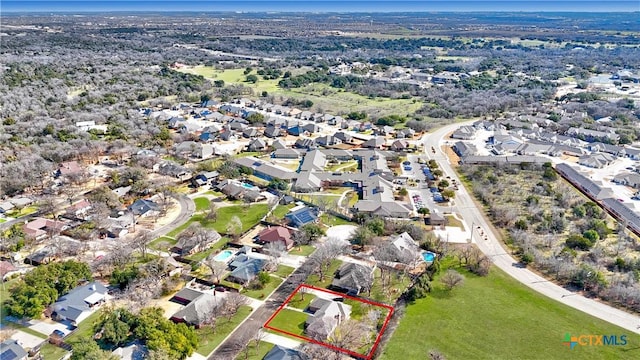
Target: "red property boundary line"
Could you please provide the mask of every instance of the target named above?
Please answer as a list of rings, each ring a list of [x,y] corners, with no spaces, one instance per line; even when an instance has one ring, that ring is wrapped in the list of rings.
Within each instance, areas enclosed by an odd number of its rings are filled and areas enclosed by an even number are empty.
[[[360,359],[371,360],[381,340],[381,338],[387,326],[394,311],[393,307],[389,305],[372,301],[370,300],[351,296],[341,293],[322,288],[320,288],[305,284],[301,284],[296,289],[274,313],[265,323],[262,327],[281,333],[312,343],[329,348],[333,350],[341,352]],[[369,353],[365,355],[356,352],[303,336],[270,326],[269,324],[291,300],[302,288],[306,288],[331,294],[336,296],[350,299],[371,305],[385,308],[389,311],[381,328]]]

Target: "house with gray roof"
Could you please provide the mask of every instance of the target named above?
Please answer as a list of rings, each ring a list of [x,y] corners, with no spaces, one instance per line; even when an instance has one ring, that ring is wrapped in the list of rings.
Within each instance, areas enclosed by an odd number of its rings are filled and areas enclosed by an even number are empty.
[[[566,131],[566,135],[578,138],[584,140],[588,142],[592,142],[605,141],[609,143],[616,144],[620,139],[619,135],[612,131],[608,132],[588,129],[576,127],[571,127]]]
[[[269,163],[254,157],[243,157],[232,160],[238,165],[246,167],[252,170],[255,175],[265,180],[269,181],[275,178],[287,181],[290,181],[295,178],[295,172],[289,170]]]
[[[628,186],[635,188],[640,188],[640,174],[636,173],[630,173],[626,172],[628,173],[622,173],[615,175],[612,181],[615,183]]]
[[[602,168],[611,164],[615,159],[612,155],[605,153],[592,153],[592,154],[581,156],[578,161],[579,164],[587,167],[596,168]]]
[[[366,266],[361,264],[346,262],[336,271],[329,289],[340,292],[343,292],[352,295],[357,295],[363,292],[369,292],[373,284],[373,274],[375,267]]]
[[[273,141],[271,145],[275,150],[286,149],[287,147],[285,143],[282,139],[277,139]]]
[[[464,142],[460,141],[458,141],[453,145],[453,149],[456,154],[461,157],[467,157],[465,156],[475,155],[477,152],[477,148],[472,144],[468,144]]]
[[[258,136],[259,136],[259,130],[253,127],[247,127],[247,128],[243,130],[243,137],[248,138],[254,138]]]
[[[275,138],[279,136],[281,136],[281,129],[278,128],[274,126],[268,126],[264,131],[264,135],[267,137],[271,138]]]
[[[250,257],[246,255],[238,255],[230,265],[233,270],[227,277],[225,280],[237,283],[243,285],[247,284],[256,278],[258,274],[263,268],[266,262],[264,259]]]
[[[362,148],[376,149],[380,149],[385,145],[386,141],[384,137],[377,136],[375,136],[361,144]]]
[[[266,149],[267,147],[266,141],[260,138],[255,138],[257,139],[252,139],[247,146],[247,150],[250,151],[262,151]]]
[[[565,164],[556,164],[556,170],[566,179],[579,189],[595,200],[600,200],[614,196],[613,192],[610,189],[602,187],[602,183],[594,181],[588,178],[572,166]]]
[[[311,360],[310,356],[300,351],[284,347],[280,345],[274,345],[271,349],[261,360]]]
[[[17,340],[12,339],[8,339],[1,343],[0,344],[0,359],[5,360],[27,360],[28,354],[22,346],[18,344]]]
[[[310,314],[305,322],[305,333],[313,339],[320,341],[325,341],[334,331],[338,325],[350,318],[351,310],[351,306],[344,303],[322,298],[315,298],[309,305],[307,310]]]
[[[333,136],[342,141],[342,143],[349,143],[352,141],[353,137],[347,133],[342,131],[334,134]]]
[[[474,127],[470,126],[461,126],[451,134],[451,138],[453,139],[468,140],[474,139],[476,134],[476,130]]]
[[[177,297],[182,301],[175,301],[184,305],[186,305],[170,317],[170,320],[176,323],[183,323],[199,328],[213,317],[214,310],[222,304],[213,294],[205,293],[193,289],[185,288],[177,293],[172,300]],[[188,293],[184,291],[188,289]]]
[[[297,159],[301,157],[305,152],[306,151],[299,149],[295,149],[286,148],[282,149],[278,149],[273,152],[272,155],[273,158],[286,159]]]
[[[144,199],[138,199],[128,207],[128,210],[132,212],[135,216],[144,217],[153,215],[160,211],[160,206],[156,203],[152,201]]]
[[[108,289],[99,282],[95,281],[88,284],[74,288],[68,293],[60,297],[52,306],[52,317],[58,321],[67,320],[76,325],[92,314],[96,306],[104,302],[107,296]]]
[[[326,136],[319,137],[315,139],[316,144],[320,146],[325,146],[325,147],[329,146],[333,146],[337,145],[342,144],[343,141],[335,136],[330,135],[326,135]]]

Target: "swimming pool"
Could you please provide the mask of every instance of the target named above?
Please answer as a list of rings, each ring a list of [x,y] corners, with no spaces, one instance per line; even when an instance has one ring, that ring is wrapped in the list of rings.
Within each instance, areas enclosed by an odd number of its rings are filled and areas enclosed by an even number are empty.
[[[435,254],[431,252],[423,252],[422,255],[424,261],[427,262],[433,262],[435,258]]]
[[[228,250],[223,250],[223,251],[216,255],[214,258],[215,261],[225,262],[234,254],[232,251]]]
[[[245,188],[250,190],[254,188],[254,186],[243,182],[242,184],[241,182],[241,186]]]

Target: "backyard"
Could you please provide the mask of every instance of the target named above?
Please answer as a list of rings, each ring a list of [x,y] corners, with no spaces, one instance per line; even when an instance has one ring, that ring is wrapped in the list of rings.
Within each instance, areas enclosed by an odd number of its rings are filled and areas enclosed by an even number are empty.
[[[257,224],[261,218],[265,216],[268,210],[268,205],[260,203],[258,204],[252,204],[249,208],[242,205],[236,205],[220,207],[217,211],[217,217],[216,221],[212,222],[207,221],[203,215],[195,215],[188,221],[167,234],[170,237],[175,237],[183,231],[193,222],[199,222],[206,228],[213,229],[221,233],[227,233],[227,225],[233,216],[237,216],[241,219],[242,225],[242,232],[245,232]]]
[[[238,310],[236,314],[232,316],[230,320],[225,317],[221,317],[216,323],[215,332],[211,327],[206,326],[196,330],[199,342],[199,346],[196,350],[197,353],[204,356],[208,356],[225,338],[228,335],[251,313],[251,308],[248,306],[241,306]]]
[[[437,280],[431,283],[433,288],[426,298],[416,300],[414,304],[408,305],[404,316],[379,358],[385,360],[425,358],[428,351],[436,349],[449,359],[592,359],[598,358],[609,359],[638,358],[640,350],[637,345],[640,340],[638,335],[632,335],[620,328],[559,303],[533,291],[513,279],[497,268],[492,268],[488,277],[478,277],[458,268],[466,277],[463,285],[450,291],[445,290]],[[562,344],[566,333],[574,335],[585,334],[628,335],[629,346],[579,346],[571,351]],[[443,268],[453,261],[443,261]]]

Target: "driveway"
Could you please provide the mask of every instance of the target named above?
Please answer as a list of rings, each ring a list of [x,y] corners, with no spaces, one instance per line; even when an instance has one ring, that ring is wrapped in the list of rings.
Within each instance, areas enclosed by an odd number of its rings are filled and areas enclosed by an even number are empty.
[[[337,225],[332,227],[331,227],[326,230],[326,238],[335,238],[347,241],[351,235],[358,227],[354,225]]]
[[[56,322],[50,319],[45,319],[43,320],[31,320],[30,323],[29,328],[42,334],[45,336],[49,336],[54,330],[58,330],[62,331],[66,335],[71,332],[70,325],[64,324],[65,323]]]
[[[16,340],[23,348],[27,349],[31,349],[35,347],[43,342],[47,341],[47,340],[30,334],[19,330],[15,330],[17,331],[11,335],[11,339]]]
[[[265,332],[262,340],[270,343],[275,345],[279,345],[284,347],[293,349],[300,345],[301,342],[282,336],[275,334]]]

